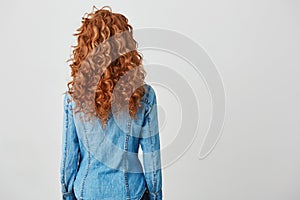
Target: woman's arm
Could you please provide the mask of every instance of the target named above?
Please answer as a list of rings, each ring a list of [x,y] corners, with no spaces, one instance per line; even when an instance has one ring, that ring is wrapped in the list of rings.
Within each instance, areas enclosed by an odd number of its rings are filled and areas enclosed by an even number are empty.
[[[73,185],[77,172],[79,165],[80,157],[79,148],[79,144],[75,126],[73,118],[73,113],[71,109],[71,100],[70,96],[67,92],[64,97],[64,106],[63,121],[62,144],[62,154],[60,168],[60,176],[61,184],[62,200],[76,200],[75,195],[73,189]]]
[[[149,189],[150,195],[150,200],[162,200],[162,180],[161,161],[160,144],[160,140],[158,122],[157,104],[156,99],[156,95],[152,87],[150,86],[148,101],[148,105],[145,116],[143,125],[141,131],[141,135],[140,142],[143,153],[143,160],[144,172],[147,184]]]

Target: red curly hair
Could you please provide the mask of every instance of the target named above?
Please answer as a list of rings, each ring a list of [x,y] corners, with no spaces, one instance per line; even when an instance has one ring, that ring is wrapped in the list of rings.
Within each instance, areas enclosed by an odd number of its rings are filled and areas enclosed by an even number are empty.
[[[82,25],[73,36],[78,36],[77,41],[77,45],[73,46],[72,57],[66,61],[73,61],[70,65],[71,69],[71,74],[72,80],[67,83],[68,91],[75,103],[75,112],[83,111],[88,120],[95,116],[101,119],[101,125],[106,124],[113,105],[113,109],[122,110],[126,105],[132,118],[136,118],[136,113],[141,106],[140,99],[145,95],[144,81],[146,73],[142,65],[142,55],[136,50],[137,44],[133,37],[132,26],[128,24],[128,20],[124,15],[117,13],[113,13],[111,8],[108,5],[94,11],[95,6],[93,6],[93,12],[87,13],[87,17],[82,17]]]

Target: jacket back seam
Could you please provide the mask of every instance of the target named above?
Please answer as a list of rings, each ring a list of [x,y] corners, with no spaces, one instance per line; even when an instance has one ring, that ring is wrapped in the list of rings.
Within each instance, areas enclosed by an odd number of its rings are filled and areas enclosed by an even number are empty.
[[[85,175],[84,176],[81,189],[81,192],[80,195],[81,193],[80,200],[84,199],[83,198],[83,192],[87,176],[89,171],[90,163],[90,150],[89,143],[88,139],[85,125],[83,123],[84,128],[85,138],[87,144],[88,156],[88,163]]]

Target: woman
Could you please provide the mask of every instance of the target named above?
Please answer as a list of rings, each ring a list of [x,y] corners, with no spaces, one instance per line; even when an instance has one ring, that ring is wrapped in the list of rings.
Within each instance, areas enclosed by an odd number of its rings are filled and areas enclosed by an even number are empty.
[[[143,81],[146,73],[142,66],[142,57],[136,50],[137,43],[133,38],[132,27],[128,24],[128,20],[124,15],[112,12],[110,6],[104,6],[82,18],[82,25],[73,36],[78,36],[77,40],[78,44],[74,48],[70,64],[72,81],[67,83],[67,90],[64,94],[64,104],[62,150],[62,156],[60,170],[60,175],[62,191],[62,199],[67,200],[73,200],[77,199],[84,200],[143,200],[147,199],[156,200],[162,200],[162,179],[160,145],[156,96],[154,89]],[[138,157],[139,145],[143,152],[142,163]]]

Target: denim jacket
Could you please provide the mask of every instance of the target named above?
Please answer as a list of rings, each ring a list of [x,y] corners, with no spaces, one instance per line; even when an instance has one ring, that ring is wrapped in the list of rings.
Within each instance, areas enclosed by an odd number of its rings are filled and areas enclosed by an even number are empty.
[[[106,129],[103,129],[100,125],[100,119],[96,118],[90,121],[80,121],[81,112],[75,114],[73,110],[75,103],[67,92],[64,95],[64,104],[62,143],[62,154],[60,168],[60,177],[62,197],[63,200],[140,200],[147,188],[148,187],[151,200],[162,200],[162,177],[161,162],[160,143],[156,96],[154,89],[149,84],[144,84],[147,93],[140,99],[143,107],[138,110],[136,119],[132,119],[126,115],[116,116],[110,113]],[[140,145],[142,152],[142,163],[138,157],[138,151]]]

